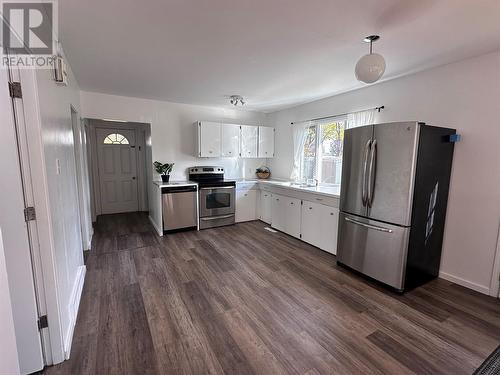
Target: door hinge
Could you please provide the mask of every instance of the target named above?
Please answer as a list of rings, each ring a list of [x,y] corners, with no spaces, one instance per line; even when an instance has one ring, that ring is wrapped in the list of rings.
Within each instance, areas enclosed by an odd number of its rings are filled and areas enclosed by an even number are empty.
[[[10,82],[8,83],[9,87],[9,93],[11,98],[22,98],[22,94],[21,83],[19,82]]]
[[[40,316],[37,323],[38,325],[38,329],[41,330],[45,328],[48,328],[48,320],[47,315],[42,315],[44,316]]]
[[[35,207],[26,207],[24,210],[24,214],[25,220],[26,222],[36,220],[36,214]]]

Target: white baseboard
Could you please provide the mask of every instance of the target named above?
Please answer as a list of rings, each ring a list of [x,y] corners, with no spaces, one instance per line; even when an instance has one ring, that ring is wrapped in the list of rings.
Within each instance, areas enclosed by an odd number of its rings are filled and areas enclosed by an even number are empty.
[[[149,220],[157,232],[159,236],[163,236],[163,231],[152,218],[151,215],[148,215]]]
[[[445,272],[440,271],[439,273],[439,277],[446,280],[457,284],[476,291],[485,294],[489,295],[490,291],[489,287],[477,284],[461,278],[447,273]]]
[[[81,265],[78,270],[77,276],[74,283],[68,308],[70,315],[70,323],[68,329],[64,338],[64,349],[65,359],[69,359],[70,355],[73,336],[74,330],[76,323],[78,312],[80,302],[85,278],[86,270],[86,265]]]

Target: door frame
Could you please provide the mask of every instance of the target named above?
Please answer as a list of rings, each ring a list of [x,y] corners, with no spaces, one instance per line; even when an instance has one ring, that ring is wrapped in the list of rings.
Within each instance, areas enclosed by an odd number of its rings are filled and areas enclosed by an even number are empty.
[[[147,180],[148,176],[147,169],[148,160],[147,147],[150,147],[147,141],[148,134],[150,134],[150,124],[133,122],[103,120],[87,118],[83,120],[88,124],[90,139],[90,159],[92,187],[91,188],[91,199],[93,203],[92,221],[95,222],[97,216],[102,214],[101,197],[101,193],[99,177],[99,168],[97,152],[97,128],[112,129],[118,132],[121,130],[131,130],[135,131],[136,139],[136,155],[138,195],[138,211],[148,211],[148,187]]]
[[[495,298],[500,298],[500,220],[499,222],[499,226],[497,234],[497,238],[495,255],[490,285],[490,296],[497,297]]]

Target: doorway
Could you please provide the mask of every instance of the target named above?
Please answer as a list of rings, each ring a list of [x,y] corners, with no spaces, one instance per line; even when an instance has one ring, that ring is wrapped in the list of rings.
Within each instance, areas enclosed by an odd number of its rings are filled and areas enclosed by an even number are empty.
[[[147,199],[147,162],[149,153],[147,153],[146,141],[150,133],[150,124],[128,122],[118,123],[107,120],[88,119],[85,121],[89,124],[91,135],[92,153],[91,157],[94,210],[93,218],[101,214],[112,214],[148,210]]]

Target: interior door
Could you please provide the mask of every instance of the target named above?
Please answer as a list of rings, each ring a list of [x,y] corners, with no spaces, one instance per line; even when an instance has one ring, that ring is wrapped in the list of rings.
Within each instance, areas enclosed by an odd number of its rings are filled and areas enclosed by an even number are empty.
[[[138,211],[137,161],[136,156],[136,137],[135,130],[130,129],[112,128],[96,128],[96,138],[98,154],[98,165],[99,181],[101,201],[101,212],[104,214]]]
[[[365,202],[364,195],[366,196],[365,176],[367,172],[368,165],[367,162],[369,155],[373,131],[373,125],[370,125],[346,130],[344,134],[343,159],[341,191],[340,206],[340,210],[346,212],[356,215],[367,216],[367,206]]]
[[[375,125],[372,146],[369,159],[368,175],[367,179],[370,191],[368,217],[373,219],[405,226],[409,226],[411,222],[411,207],[413,196],[413,187],[417,156],[417,148],[419,132],[419,125],[415,122],[406,122]]]
[[[17,348],[19,367],[22,374],[32,373],[41,370],[44,366],[44,360],[40,333],[48,329],[39,330],[37,323],[39,315],[45,314],[46,309],[42,285],[38,281],[42,282],[39,254],[37,249],[38,243],[36,220],[25,221],[24,208],[34,205],[34,201],[26,127],[22,98],[10,98],[7,86],[7,81],[21,82],[19,68],[0,69],[0,81],[2,85],[0,92],[0,111],[3,119],[9,119],[2,123],[2,136],[0,140],[0,148],[1,152],[0,167],[2,174],[0,181],[0,227],[2,231],[8,282]],[[0,373],[4,369],[0,366]]]

